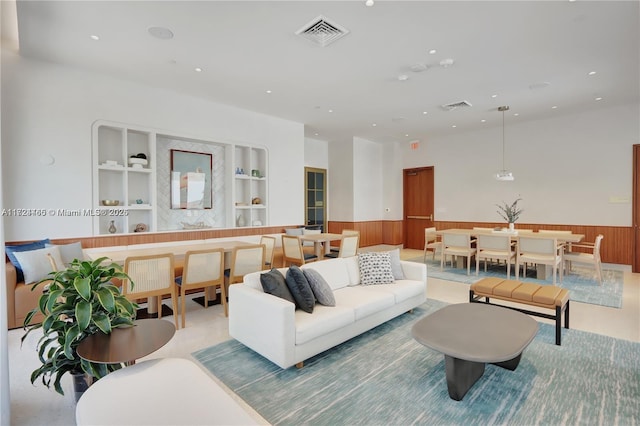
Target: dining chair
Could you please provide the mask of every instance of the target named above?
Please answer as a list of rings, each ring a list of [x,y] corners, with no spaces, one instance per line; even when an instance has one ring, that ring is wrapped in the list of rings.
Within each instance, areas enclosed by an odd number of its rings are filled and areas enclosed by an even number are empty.
[[[302,248],[301,242],[298,236],[294,236],[282,235],[283,259],[283,267],[293,264],[300,265],[300,266],[306,263],[318,259],[317,255],[309,253],[305,253]]]
[[[174,261],[174,257],[172,253],[163,253],[163,254],[140,256],[131,256],[126,258],[124,272],[128,275],[129,279],[125,279],[122,286],[123,295],[132,301],[138,299],[144,298],[157,297],[158,318],[162,317],[162,297],[166,295],[170,295],[172,304],[174,320],[176,329],[179,329],[178,319],[177,314],[178,310],[177,301],[177,287],[175,283]],[[134,284],[130,286],[129,280]]]
[[[477,237],[476,250],[477,248],[476,259],[476,276],[478,276],[480,260],[484,260],[484,271],[487,272],[487,264],[488,260],[505,260],[507,268],[507,279],[510,279],[511,265],[512,259],[515,263],[516,252],[512,244],[510,235],[491,235],[479,234]]]
[[[438,240],[438,236],[436,233],[436,227],[428,227],[424,229],[425,233],[425,241],[423,258],[423,262],[426,263],[426,257],[428,250],[432,251],[432,260],[435,260],[435,256],[437,251],[442,250],[442,242]]]
[[[553,230],[539,229],[538,232],[540,234],[558,234],[571,235],[573,231],[569,230]],[[559,244],[561,244],[566,248],[571,249],[572,243],[563,241],[559,242]]]
[[[360,233],[358,230],[352,229],[344,229],[341,231],[341,235],[345,236],[346,235],[360,235]],[[331,247],[330,250],[330,252],[337,253],[339,253],[339,247]]]
[[[359,234],[352,234],[343,236],[340,243],[340,248],[337,254],[333,252],[325,254],[325,257],[330,258],[345,257],[349,257],[356,256],[359,246]]]
[[[273,263],[274,254],[274,250],[276,242],[276,238],[271,236],[261,236],[260,243],[265,246],[265,265],[267,269],[271,267]]]
[[[453,266],[454,258],[458,256],[466,257],[467,263],[467,275],[470,275],[470,271],[471,257],[475,256],[477,249],[471,245],[477,241],[471,238],[470,233],[448,233],[444,232],[442,235],[441,269],[442,272],[445,262],[446,264],[446,255],[452,255],[452,268]]]
[[[266,250],[264,244],[258,244],[254,245],[248,245],[235,247],[232,252],[231,262],[229,270],[224,272],[228,277],[228,285],[242,282],[245,275],[254,272],[260,271],[265,269],[265,254]]]
[[[185,328],[185,309],[186,291],[188,290],[204,288],[204,306],[208,307],[209,294],[208,293],[209,288],[217,289],[217,287],[221,287],[221,302],[224,308],[225,316],[228,316],[225,286],[224,285],[224,249],[215,249],[187,251],[185,255],[183,272],[181,276],[175,278],[175,282],[180,288],[181,308],[180,306],[182,327]]]
[[[595,269],[599,285],[602,285],[602,273],[600,249],[603,238],[601,234],[596,237],[595,242],[591,243],[576,243],[572,244],[570,251],[565,252],[563,258],[566,266],[567,264],[569,273],[573,263],[592,264]],[[586,249],[589,251],[572,251],[577,248],[582,249]]]
[[[516,263],[516,279],[518,281],[520,265],[528,263],[540,264],[552,266],[553,270],[553,284],[556,285],[556,275],[559,268],[560,283],[563,281],[563,273],[562,262],[563,246],[554,238],[546,238],[530,236],[518,236]],[[526,276],[526,269],[523,268],[523,276]]]

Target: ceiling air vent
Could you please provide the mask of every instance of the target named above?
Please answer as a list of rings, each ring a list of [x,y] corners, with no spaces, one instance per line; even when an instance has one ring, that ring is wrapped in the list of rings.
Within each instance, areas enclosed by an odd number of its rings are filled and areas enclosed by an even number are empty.
[[[305,25],[295,33],[323,47],[325,47],[341,38],[349,33],[349,30],[331,21],[324,16],[320,15]]]
[[[465,108],[473,106],[468,101],[464,100],[462,101],[447,104],[441,105],[441,108],[446,111],[450,111],[454,110],[458,108]]]

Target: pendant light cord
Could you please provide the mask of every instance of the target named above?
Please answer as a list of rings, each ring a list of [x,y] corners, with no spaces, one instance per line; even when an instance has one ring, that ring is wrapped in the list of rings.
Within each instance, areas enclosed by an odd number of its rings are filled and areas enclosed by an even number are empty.
[[[506,170],[505,167],[505,112],[504,110],[502,111],[503,115],[503,120],[502,126],[503,126],[502,130],[503,148],[503,154],[502,169],[503,171]]]

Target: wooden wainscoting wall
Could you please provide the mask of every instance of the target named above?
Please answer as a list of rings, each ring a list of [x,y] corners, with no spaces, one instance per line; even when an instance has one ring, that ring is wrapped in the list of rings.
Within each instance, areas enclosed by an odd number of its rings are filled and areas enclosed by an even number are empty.
[[[596,236],[600,234],[604,236],[601,248],[601,256],[602,262],[626,265],[631,265],[633,257],[633,228],[624,226],[573,225],[560,225],[521,223],[516,223],[516,229],[532,229],[537,232],[539,229],[558,230],[570,230],[574,233],[585,235],[584,242],[591,242],[595,241]],[[439,230],[457,228],[490,227],[504,227],[505,223],[435,221],[434,226]]]
[[[403,222],[399,220],[397,221],[376,221],[354,222],[342,222],[332,221],[328,222],[328,232],[333,233],[341,233],[343,229],[353,229],[360,232],[360,246],[363,247],[382,244],[395,245],[399,245],[403,244]]]
[[[80,241],[83,248],[91,248],[117,246],[123,246],[139,244],[190,240],[201,240],[206,239],[271,234],[283,233],[285,228],[295,228],[301,225],[292,225],[290,226],[256,227],[246,228],[210,229],[167,232],[122,234],[72,238],[59,238],[51,239],[52,243],[57,244],[65,244]],[[18,244],[32,241],[26,241],[6,242],[7,245]]]

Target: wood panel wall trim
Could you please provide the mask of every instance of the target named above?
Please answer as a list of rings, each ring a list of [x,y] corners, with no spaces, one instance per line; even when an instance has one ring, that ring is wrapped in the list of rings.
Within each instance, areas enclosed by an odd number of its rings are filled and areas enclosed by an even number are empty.
[[[104,235],[87,237],[67,238],[55,238],[50,240],[54,244],[66,244],[80,241],[83,248],[91,248],[115,246],[123,246],[139,244],[192,240],[196,240],[270,234],[274,234],[283,233],[285,228],[295,228],[303,225],[292,225],[288,226],[281,226],[217,229],[195,230],[169,232],[141,233],[114,235]],[[6,242],[6,245],[11,245],[27,243],[36,240],[27,240],[23,241]]]
[[[595,241],[596,236],[600,234],[604,236],[601,248],[601,256],[602,262],[607,263],[626,265],[631,265],[633,258],[633,228],[628,226],[579,225],[567,225],[532,223],[516,223],[516,229],[532,229],[537,232],[539,229],[560,230],[570,230],[574,233],[583,234],[585,235],[584,241],[591,242]],[[499,222],[466,222],[444,221],[435,221],[434,226],[439,230],[457,228],[492,227],[504,227],[506,224]]]
[[[401,245],[403,242],[403,220],[391,221],[379,220],[381,221],[364,221],[360,222],[332,221],[328,221],[328,232],[333,233],[341,233],[343,229],[353,229],[360,232],[360,247],[364,247],[383,244],[396,245]]]

